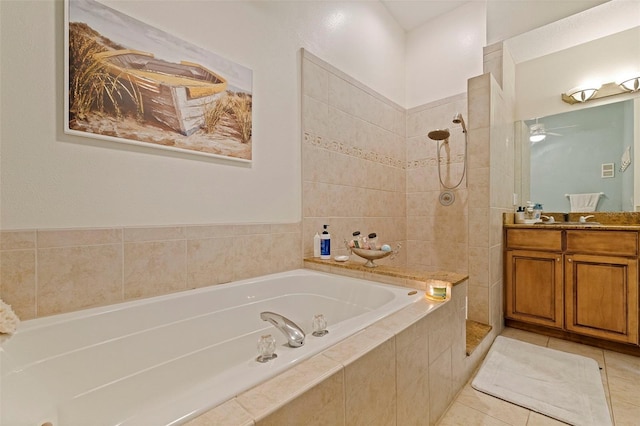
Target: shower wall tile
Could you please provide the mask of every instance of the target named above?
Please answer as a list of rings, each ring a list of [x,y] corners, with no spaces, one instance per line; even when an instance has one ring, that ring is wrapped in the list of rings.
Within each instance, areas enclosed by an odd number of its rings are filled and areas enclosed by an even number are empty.
[[[488,226],[490,218],[489,212],[489,208],[472,208],[469,209],[469,245],[472,247],[487,247],[489,243],[489,226]]]
[[[490,249],[487,247],[469,247],[469,275],[474,276],[474,286],[488,287],[490,279],[489,275],[490,271]]]
[[[308,96],[326,104],[328,101],[329,74],[326,70],[310,61],[306,65],[303,69],[302,81],[303,83],[302,88],[304,96]]]
[[[469,141],[468,151],[469,157],[469,169],[484,168],[489,168],[491,159],[490,151],[487,147],[486,141],[488,141],[490,136],[490,130],[487,128],[479,128],[469,133],[468,139]],[[473,183],[473,179],[470,178],[470,183]]]
[[[405,170],[406,166],[405,113],[403,109],[335,68],[305,52],[303,56],[303,80],[307,74],[304,69],[312,63],[310,74],[317,73],[318,66],[328,74],[328,115],[325,128],[321,130],[307,128],[305,118],[316,113],[303,102],[302,110],[303,122],[302,155],[303,185],[302,208],[303,221],[302,242],[304,256],[311,256],[313,252],[313,235],[322,229],[322,224],[328,224],[332,239],[332,254],[346,254],[347,250],[343,243],[356,229],[366,234],[376,231],[381,241],[394,246],[405,241],[407,207]],[[394,259],[383,259],[380,264],[402,264],[406,258],[403,253]]]
[[[469,319],[486,324],[490,322],[489,313],[490,309],[489,304],[489,299],[490,287],[484,286],[478,286],[474,285],[470,282],[468,293],[469,304],[468,317]]]
[[[302,102],[304,108],[310,112],[308,115],[303,116],[302,121],[303,128],[313,132],[320,133],[327,131],[329,120],[329,109],[328,104],[322,102],[308,96],[304,96]]]
[[[491,117],[490,102],[490,84],[493,78],[490,74],[485,74],[481,76],[472,78],[468,80],[468,109],[469,121],[467,125],[470,130],[489,127]]]

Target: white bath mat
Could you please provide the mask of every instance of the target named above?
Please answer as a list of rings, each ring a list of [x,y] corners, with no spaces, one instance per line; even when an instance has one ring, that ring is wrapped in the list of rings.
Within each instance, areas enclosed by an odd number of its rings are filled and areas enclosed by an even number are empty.
[[[603,426],[612,425],[597,362],[592,359],[539,346],[504,337],[498,335],[472,383],[472,387],[480,391],[531,410],[573,425],[588,426]]]

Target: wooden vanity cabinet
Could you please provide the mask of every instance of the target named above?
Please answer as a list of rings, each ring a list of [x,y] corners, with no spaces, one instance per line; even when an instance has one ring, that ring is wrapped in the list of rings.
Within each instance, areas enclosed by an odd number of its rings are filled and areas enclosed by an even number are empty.
[[[570,333],[613,342],[638,345],[639,341],[638,318],[639,314],[638,275],[639,244],[637,231],[574,229],[521,229],[509,228],[505,234],[505,318],[523,323],[542,326]]]
[[[512,229],[507,234],[505,308],[505,317],[512,319],[545,326],[562,329],[564,325],[563,316],[563,289],[562,230],[534,230],[524,229],[520,230]]]
[[[565,310],[565,327],[567,331],[618,342],[638,344],[638,233],[629,231],[606,231],[566,230],[567,245],[564,258]]]

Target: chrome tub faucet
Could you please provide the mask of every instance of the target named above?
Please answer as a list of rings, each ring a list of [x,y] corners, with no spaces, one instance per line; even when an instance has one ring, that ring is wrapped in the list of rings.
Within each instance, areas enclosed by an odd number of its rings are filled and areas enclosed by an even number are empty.
[[[305,334],[301,328],[292,321],[281,315],[273,312],[265,311],[260,314],[261,319],[271,323],[286,336],[290,347],[299,347],[304,346]]]

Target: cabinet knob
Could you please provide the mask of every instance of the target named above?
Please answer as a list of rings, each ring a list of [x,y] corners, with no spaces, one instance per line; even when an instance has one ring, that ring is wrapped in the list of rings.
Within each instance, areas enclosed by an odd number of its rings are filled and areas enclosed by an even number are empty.
[[[568,262],[572,262],[572,259],[568,259]]]
[[[560,262],[561,259],[559,257],[556,259],[558,263],[559,262]]]

